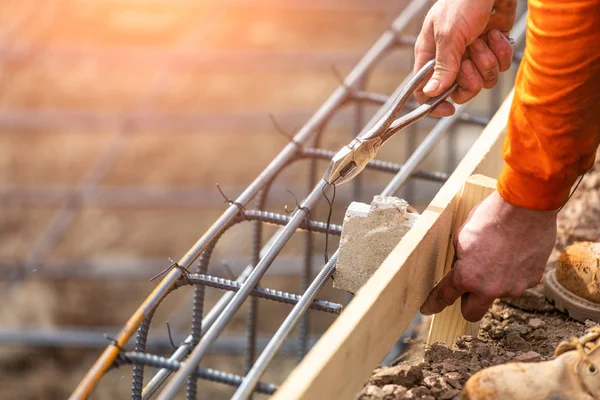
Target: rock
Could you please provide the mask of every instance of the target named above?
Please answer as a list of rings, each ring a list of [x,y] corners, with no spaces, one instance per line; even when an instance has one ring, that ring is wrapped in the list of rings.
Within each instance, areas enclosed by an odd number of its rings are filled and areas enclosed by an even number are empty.
[[[360,391],[356,399],[359,400],[379,400],[383,397],[383,393],[382,389],[377,386],[373,385],[367,385]]]
[[[416,221],[419,215],[407,213],[408,202],[395,197],[375,196],[371,205],[357,202],[351,203],[346,212],[339,247],[339,255],[333,278],[333,287],[353,293],[357,292],[387,257]]]
[[[506,337],[506,347],[514,350],[518,350],[527,351],[530,349],[530,345],[519,333],[515,332],[510,332]]]
[[[529,337],[531,338],[529,339],[539,340],[543,340],[547,339],[547,335],[544,329],[537,329],[531,333]]]
[[[442,366],[442,373],[445,374],[449,372],[453,372],[458,371],[458,366],[455,364],[448,362],[443,362],[441,366]]]
[[[376,371],[372,376],[369,383],[380,387],[390,384],[403,386],[409,388],[418,384],[423,380],[423,373],[421,369],[413,365],[405,365],[401,364],[393,367],[382,368]]]
[[[386,385],[382,388],[383,400],[400,400],[407,391],[407,388],[404,387],[400,385]]]
[[[402,398],[403,400],[424,399],[428,399],[430,398],[435,400],[435,397],[432,396],[430,391],[428,388],[421,386],[417,386],[407,391]],[[426,397],[429,396],[431,397]]]
[[[501,300],[506,303],[513,306],[526,311],[543,312],[554,311],[554,307],[546,299],[543,293],[543,285],[540,284],[533,288],[526,290],[522,296],[518,298],[502,298]]]
[[[528,325],[534,329],[540,328],[541,327],[545,325],[545,323],[542,319],[536,318],[531,318],[528,323]]]
[[[375,385],[368,385],[361,390],[357,396],[356,400],[400,400],[406,392],[408,390],[404,387],[399,385],[393,385],[389,384],[391,385],[386,385],[381,388]]]
[[[511,361],[522,362],[538,362],[542,360],[542,359],[541,355],[534,351],[529,351],[527,352],[522,354],[514,357]]]
[[[427,387],[431,389],[434,388],[440,388],[442,387],[440,377],[438,376],[430,376],[423,379],[423,384]]]
[[[452,356],[453,352],[449,348],[442,344],[438,343],[434,343],[426,349],[424,356],[425,361],[431,363],[437,363],[445,361]]]
[[[447,400],[452,399],[460,393],[460,390],[456,389],[449,389],[439,394],[437,398],[443,400]]]
[[[585,327],[586,329],[590,329],[591,328],[600,325],[596,322],[588,319],[585,322]]]

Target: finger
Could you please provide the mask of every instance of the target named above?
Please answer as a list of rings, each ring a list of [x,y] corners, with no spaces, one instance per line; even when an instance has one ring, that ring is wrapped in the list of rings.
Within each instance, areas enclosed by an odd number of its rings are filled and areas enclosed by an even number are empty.
[[[416,74],[424,65],[435,57],[436,51],[436,45],[434,35],[432,19],[428,16],[423,23],[422,29],[417,38],[414,51],[414,61],[413,74]],[[421,92],[427,81],[432,76],[427,76],[416,90]]]
[[[500,31],[496,30],[491,30],[488,34],[488,38],[487,42],[490,49],[495,55],[499,65],[499,71],[503,72],[509,69],[511,65],[512,61],[513,53],[513,47],[507,38]]]
[[[447,117],[453,115],[455,111],[455,106],[450,103],[446,101],[436,107],[431,111],[429,115],[433,117]]]
[[[463,60],[460,71],[457,78],[457,82],[459,86],[450,97],[457,103],[462,104],[470,100],[480,92],[483,86],[483,79],[475,67],[471,60]]]
[[[490,18],[488,22],[486,30],[496,29],[502,32],[507,34],[512,28],[514,24],[516,17],[516,12],[517,4],[518,0],[496,0],[494,6],[496,12]]]
[[[451,35],[438,35],[436,45],[436,52],[434,72],[431,78],[424,87],[423,91],[427,96],[432,97],[439,95],[453,84],[459,72],[461,63],[462,55],[466,49],[460,45],[460,41],[452,40]]]
[[[467,321],[474,322],[481,320],[491,306],[493,302],[482,296],[474,293],[467,293],[462,296],[461,301],[461,309],[463,316]]]
[[[448,306],[452,305],[464,292],[462,289],[457,272],[458,262],[450,271],[432,290],[420,310],[423,315],[430,315],[438,313]]]
[[[488,46],[482,39],[478,38],[469,46],[469,52],[470,58],[481,76],[483,80],[483,87],[490,88],[496,84],[498,80],[499,70],[499,66],[497,58]]]

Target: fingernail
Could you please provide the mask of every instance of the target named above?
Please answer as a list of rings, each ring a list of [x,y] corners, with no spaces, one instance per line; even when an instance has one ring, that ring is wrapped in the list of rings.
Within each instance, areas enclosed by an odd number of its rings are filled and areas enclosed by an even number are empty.
[[[491,38],[495,41],[498,42],[502,40],[503,40],[504,35],[498,30],[494,30],[496,29],[490,31]]]
[[[513,45],[517,42],[516,41],[514,38],[510,37],[509,36],[508,40],[511,45]]]
[[[427,94],[431,94],[436,92],[440,85],[440,81],[436,78],[433,78],[429,80],[429,81],[423,89],[423,91]]]

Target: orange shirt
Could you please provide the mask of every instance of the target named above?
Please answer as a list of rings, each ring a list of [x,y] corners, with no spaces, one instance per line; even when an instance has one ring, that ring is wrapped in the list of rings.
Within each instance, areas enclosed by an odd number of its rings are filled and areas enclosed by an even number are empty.
[[[592,166],[600,138],[600,0],[529,0],[529,11],[527,25],[527,47],[516,79],[514,96],[503,149],[503,155],[506,163],[498,182],[498,189],[501,196],[511,204],[526,208],[546,210],[558,209],[566,200],[575,181]]]

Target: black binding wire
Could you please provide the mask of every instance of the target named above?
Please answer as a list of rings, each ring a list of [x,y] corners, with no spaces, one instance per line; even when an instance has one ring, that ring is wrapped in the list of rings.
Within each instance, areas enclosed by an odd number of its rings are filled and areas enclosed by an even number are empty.
[[[563,204],[558,210],[558,212],[560,212],[570,199],[573,195],[579,186],[585,175],[585,174],[590,171],[586,171],[585,173],[581,175],[578,181],[573,190]]]
[[[322,186],[322,193],[327,202],[329,206],[329,210],[327,220],[326,230],[325,237],[325,251],[324,249],[325,264],[327,264],[329,260],[328,249],[329,241],[329,237],[330,227],[332,215],[336,192],[336,187],[335,183],[328,183]],[[333,189],[332,195],[331,199],[327,196],[326,189],[328,187],[332,187]]]

